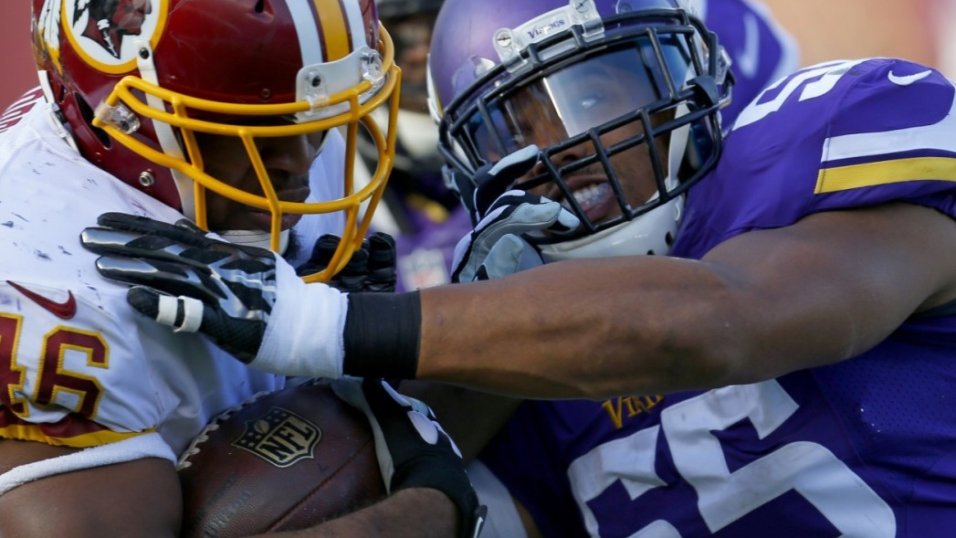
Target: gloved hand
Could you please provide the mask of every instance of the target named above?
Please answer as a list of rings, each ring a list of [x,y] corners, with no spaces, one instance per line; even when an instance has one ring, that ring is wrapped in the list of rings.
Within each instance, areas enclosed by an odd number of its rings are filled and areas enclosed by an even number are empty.
[[[305,284],[285,260],[266,249],[233,244],[213,238],[184,219],[172,225],[147,218],[118,213],[105,213],[98,218],[99,227],[86,228],[80,236],[84,248],[101,255],[95,264],[104,277],[135,285],[127,292],[127,300],[134,309],[178,332],[203,332],[222,348],[254,367],[279,374],[330,377],[342,376],[343,332],[347,303],[345,294],[322,283]]]
[[[368,378],[345,378],[332,382],[331,387],[340,398],[363,412],[369,420],[375,440],[376,453],[387,491],[391,493],[406,488],[430,488],[439,490],[451,499],[458,508],[461,518],[461,536],[474,537],[478,535],[485,517],[485,507],[479,505],[477,496],[465,471],[458,448],[437,421],[431,408],[416,399],[400,395],[385,380]]]
[[[548,232],[560,234],[573,231],[580,223],[577,217],[558,203],[524,191],[511,189],[515,182],[530,171],[539,160],[540,152],[536,146],[531,145],[506,156],[494,164],[480,168],[475,175],[475,188],[469,205],[475,227],[459,241],[454,252],[452,266],[452,281],[456,283],[492,279],[528,269],[543,263],[540,253],[523,234]]]
[[[580,221],[575,215],[558,203],[520,190],[512,190],[503,194],[493,203],[484,217],[472,231],[464,236],[456,246],[453,258],[452,282],[467,282],[497,278],[528,269],[543,263],[539,251],[522,235],[533,232],[567,233],[578,227]]]
[[[394,292],[396,284],[396,254],[395,241],[390,235],[380,232],[375,232],[367,237],[363,242],[360,249],[354,253],[344,268],[330,279],[326,284],[345,292]],[[310,259],[295,270],[300,275],[316,273],[326,268],[338,246],[340,238],[330,233],[319,238],[314,245]]]

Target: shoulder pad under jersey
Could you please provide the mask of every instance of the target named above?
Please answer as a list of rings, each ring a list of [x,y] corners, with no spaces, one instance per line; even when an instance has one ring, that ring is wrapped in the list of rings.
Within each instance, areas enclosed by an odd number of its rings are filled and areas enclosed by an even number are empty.
[[[786,226],[813,212],[873,205],[898,200],[936,207],[947,214],[956,215],[956,87],[932,68],[902,60],[880,58],[826,63],[800,70],[769,87],[741,113],[727,138],[719,163],[713,172],[690,191],[687,218],[704,220],[712,240],[719,241],[751,229]]]

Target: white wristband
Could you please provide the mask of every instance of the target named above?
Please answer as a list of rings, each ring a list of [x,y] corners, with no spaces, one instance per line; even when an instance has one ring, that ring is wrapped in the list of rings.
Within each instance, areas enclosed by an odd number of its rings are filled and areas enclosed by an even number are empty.
[[[323,283],[307,284],[298,277],[291,265],[278,258],[276,265],[276,302],[270,315],[260,349],[250,365],[255,368],[291,376],[308,376],[337,378],[342,376],[344,352],[343,334],[347,309],[347,295]]]

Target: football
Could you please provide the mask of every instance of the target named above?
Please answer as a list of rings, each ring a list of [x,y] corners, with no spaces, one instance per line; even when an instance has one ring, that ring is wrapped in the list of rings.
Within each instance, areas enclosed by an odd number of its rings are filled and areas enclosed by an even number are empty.
[[[374,441],[367,420],[363,414],[338,398],[324,382],[312,382],[258,397],[215,418],[190,445],[179,460],[179,474],[183,490],[183,521],[181,537],[231,537],[271,531],[302,529],[370,504],[384,497],[385,491],[375,454]]]

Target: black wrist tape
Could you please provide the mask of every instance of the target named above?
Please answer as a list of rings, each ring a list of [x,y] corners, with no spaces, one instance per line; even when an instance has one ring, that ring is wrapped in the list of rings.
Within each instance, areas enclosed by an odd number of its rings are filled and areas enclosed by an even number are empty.
[[[412,379],[416,376],[419,348],[421,317],[420,294],[416,291],[407,293],[349,293],[348,306],[344,332],[344,352],[343,373],[354,376]]]

